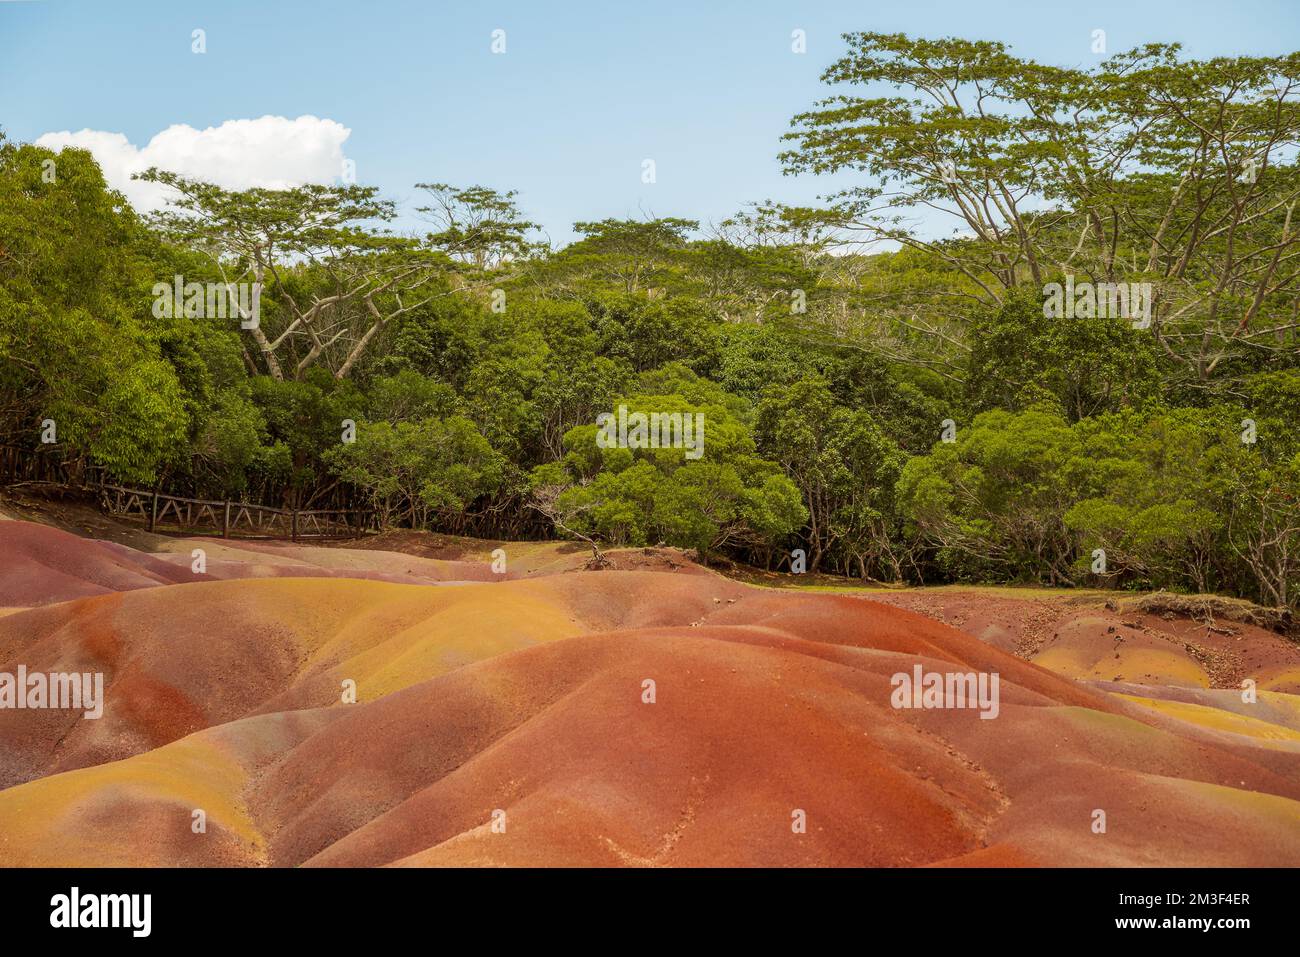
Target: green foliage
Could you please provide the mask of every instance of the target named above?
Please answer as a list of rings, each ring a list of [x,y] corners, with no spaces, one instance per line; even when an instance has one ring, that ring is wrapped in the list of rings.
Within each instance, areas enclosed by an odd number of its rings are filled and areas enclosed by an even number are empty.
[[[728,391],[755,402],[769,386],[789,384],[818,372],[815,354],[795,337],[772,325],[735,324],[723,327],[719,334],[720,343],[714,377]]]
[[[537,246],[514,191],[423,183],[432,231],[420,239],[386,231],[397,207],[368,186],[233,191],[159,170],[142,175],[179,191],[172,209],[142,224],[85,153],[0,143],[0,441],[32,450],[44,418],[55,419],[63,457],[123,480],[308,508],[319,500],[371,502],[385,523],[504,538],[570,536],[600,546],[667,543],[776,568],[794,547],[807,549],[811,570],[894,580],[1016,581],[1224,590],[1278,605],[1300,601],[1300,344],[1295,327],[1295,228],[1288,205],[1300,179],[1292,154],[1300,113],[1285,90],[1300,61],[1291,57],[1183,62],[1175,48],[1151,45],[1088,70],[1058,69],[1018,58],[1000,43],[856,33],[825,79],[851,89],[795,119],[788,170],[862,175],[825,210],[759,202],[713,226],[677,218],[576,223],[580,240],[556,252]],[[1079,281],[1151,282],[1156,290],[1150,329],[1121,318],[1046,318],[1043,285],[1070,273]],[[151,289],[180,275],[191,281],[255,280],[264,284],[259,325],[153,312]],[[681,448],[602,448],[599,419],[622,404],[634,411],[704,415],[705,441],[698,459]],[[942,241],[915,234],[898,218],[921,206],[952,211],[963,232]],[[895,240],[898,251],[863,253],[861,238]],[[945,419],[958,423],[955,443],[933,441]],[[1256,181],[1238,175],[1251,157],[1263,162]]]
[[[351,383],[336,380],[317,370],[301,381],[278,380],[268,376],[260,376],[250,380],[253,400],[264,418],[272,451],[260,458],[260,464],[270,471],[265,477],[287,487],[290,503],[296,503],[329,473],[323,456],[342,441],[345,420],[362,421],[363,397]]]
[[[973,412],[997,408],[1018,410],[1050,396],[1072,421],[1126,407],[1142,407],[1158,398],[1160,387],[1155,347],[1150,337],[1122,318],[1045,318],[1042,298],[1023,292],[1009,298],[1005,304],[989,316],[976,318],[972,325],[970,365],[966,383],[966,401]]]
[[[1045,581],[1056,584],[1115,584],[1126,587],[1233,591],[1276,606],[1295,601],[1300,564],[1300,457],[1284,445],[1242,442],[1240,408],[1218,407],[1210,409],[1174,409],[1144,414],[1128,411],[1070,423],[1050,409],[1034,408],[1021,413],[998,411],[981,414],[958,438],[906,463],[898,485],[899,503],[914,533],[935,550],[935,562],[944,573],[959,578]],[[1104,571],[1094,564],[1099,550],[1105,554]]]
[[[967,338],[951,308],[967,298],[995,311],[1021,290],[1037,295],[1057,272],[1093,281],[1154,283],[1157,293],[1148,335],[1172,363],[1202,386],[1258,371],[1279,343],[1297,344],[1294,321],[1297,276],[1279,268],[1300,244],[1291,214],[1300,173],[1294,148],[1300,135],[1300,54],[1187,60],[1178,45],[1152,43],[1116,55],[1088,69],[1054,67],[1017,56],[1003,42],[858,32],[845,34],[846,50],[822,75],[835,93],[794,117],[783,159],[787,173],[856,173],[854,184],[833,197],[844,229],[871,238],[892,240],[931,257],[962,278],[937,299],[926,289],[898,289],[888,306],[897,324],[948,346]],[[919,211],[949,216],[959,235],[947,240],[919,234],[906,224]]]
[[[443,183],[417,183],[416,187],[426,191],[430,197],[428,206],[418,207],[416,212],[425,213],[437,230],[428,237],[429,244],[480,269],[495,269],[512,260],[527,256],[532,247],[527,238],[528,233],[540,227],[524,219],[515,201],[516,191],[501,192],[484,186],[459,188]]]
[[[442,296],[431,300],[401,317],[395,325],[389,350],[375,361],[375,369],[383,375],[408,368],[424,376],[440,379],[459,389],[484,342],[484,328],[491,314],[479,303],[469,298],[457,296]]]
[[[459,398],[455,390],[445,383],[427,378],[408,368],[391,377],[378,378],[371,382],[368,391],[369,414],[372,420],[396,423],[432,417],[442,418],[450,414],[459,406]]]
[[[412,421],[360,423],[355,442],[333,446],[323,457],[339,477],[363,490],[385,529],[399,523],[423,528],[435,517],[461,513],[478,497],[491,494],[501,485],[505,464],[503,457],[493,449],[469,420],[459,415],[444,419],[426,418]]]
[[[1240,445],[1236,429],[1225,415],[1193,410],[1177,410],[1157,416],[1111,415],[1075,427],[1082,438],[1081,460],[1073,468],[1090,472],[1094,494],[1071,505],[1064,515],[1065,525],[1079,536],[1081,571],[1085,571],[1092,549],[1105,549],[1107,569],[1102,579],[1146,587],[1171,588],[1189,580],[1201,591],[1223,585],[1222,542],[1225,521],[1220,509],[1229,485],[1224,469],[1235,443]]]
[[[968,428],[959,428],[955,443],[938,442],[930,454],[908,460],[898,482],[899,505],[917,535],[937,550],[937,563],[944,572],[961,579],[984,578],[1045,580],[1053,584],[1070,582],[1075,542],[1064,524],[1064,513],[1074,499],[1079,477],[1070,466],[1079,458],[1079,441],[1065,420],[1051,408],[1033,408],[1019,414],[998,410],[980,414]]]
[[[598,348],[609,357],[623,360],[638,373],[671,362],[701,363],[714,352],[717,332],[707,310],[701,304],[687,299],[647,300],[628,295],[599,297],[592,302],[593,328],[598,338]]]
[[[122,198],[107,188],[99,169],[87,152],[69,149],[57,154],[35,147],[0,143],[0,409],[4,409],[4,439],[27,448],[36,444],[43,420],[52,419],[65,457],[105,467],[110,474],[124,481],[151,482],[167,463],[183,455],[191,420],[177,371],[164,357],[163,330],[150,327],[147,292],[150,272],[148,238]]]
[[[678,365],[641,378],[637,392],[618,401],[629,413],[703,415],[703,455],[692,460],[684,448],[601,448],[596,424],[574,427],[564,437],[566,455],[561,463],[539,466],[529,478],[532,492],[545,500],[556,525],[586,538],[595,537],[615,545],[648,545],[660,542],[698,549],[704,553],[729,547],[769,545],[797,529],[807,516],[796,488],[775,464],[758,456],[749,426],[741,414],[743,403]],[[678,385],[679,391],[658,393],[652,389]]]
[[[829,388],[823,380],[807,379],[790,386],[770,388],[758,409],[758,431],[762,451],[776,459],[798,488],[810,514],[807,532],[809,571],[817,572],[827,556],[838,558],[843,569],[856,565],[862,575],[886,573],[894,580],[902,579],[902,563],[894,545],[896,529],[894,489],[905,458],[899,447],[887,437],[870,414],[837,406]]]
[[[662,218],[644,222],[608,219],[602,221],[574,223],[574,229],[584,238],[565,249],[549,267],[549,271],[578,272],[589,275],[608,288],[631,294],[648,289],[661,288],[672,281],[674,267],[679,261],[687,243],[686,234],[699,226],[698,222],[676,218]]]

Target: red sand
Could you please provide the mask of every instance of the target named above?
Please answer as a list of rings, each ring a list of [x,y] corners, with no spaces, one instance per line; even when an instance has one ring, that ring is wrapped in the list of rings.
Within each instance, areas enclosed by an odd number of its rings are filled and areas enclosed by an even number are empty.
[[[89,541],[57,529],[22,521],[0,521],[0,607],[32,607],[76,598],[187,580],[190,576],[171,564],[146,553],[136,552],[103,542]]]
[[[162,558],[4,521],[7,578],[48,602],[77,583],[100,592],[0,618],[0,668],[104,671],[108,703],[100,722],[57,711],[0,711],[0,864],[477,865],[1300,865],[1300,711],[1295,696],[1266,691],[1256,707],[1200,685],[1099,678],[1040,667],[1013,654],[1022,638],[968,634],[930,618],[863,598],[754,589],[674,562],[659,571],[574,571],[570,561],[533,555],[532,578],[441,587],[339,579],[339,572],[433,577],[420,558],[381,551],[365,558],[281,545],[227,553],[232,580],[163,585]],[[984,721],[976,710],[893,708],[890,678],[919,664],[929,671],[998,672],[1000,715]],[[249,580],[238,574],[264,561],[311,568],[331,577]],[[1266,651],[1251,634],[1232,648],[1242,662]],[[187,825],[196,806],[209,812],[209,833],[195,836]],[[360,704],[339,702],[343,677],[357,679]],[[1083,627],[1071,651],[1079,660],[1098,638]],[[1106,812],[1106,833],[1092,830],[1096,810]],[[645,680],[655,682],[655,703],[642,701]],[[801,811],[807,830],[790,827]]]

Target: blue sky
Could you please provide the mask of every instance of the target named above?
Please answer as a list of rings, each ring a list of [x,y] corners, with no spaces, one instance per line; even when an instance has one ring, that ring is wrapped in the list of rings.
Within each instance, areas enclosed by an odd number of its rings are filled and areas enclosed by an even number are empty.
[[[267,114],[329,118],[352,130],[343,151],[356,162],[357,178],[404,204],[417,198],[412,183],[430,180],[518,189],[523,210],[562,244],[575,220],[656,215],[718,221],[754,199],[809,202],[833,184],[782,176],[776,157],[790,117],[827,92],[817,77],[842,49],[839,33],[855,29],[1000,39],[1019,54],[1062,65],[1087,65],[1100,59],[1089,50],[1092,29],[1105,29],[1110,52],[1153,40],[1181,41],[1192,56],[1281,53],[1300,48],[1300,2],[1123,2],[1071,3],[1019,2],[719,2],[421,3],[402,0],[201,3],[182,0],[0,0],[0,125],[12,139],[33,140],[45,132],[88,129],[121,133],[139,147],[173,123],[202,128]],[[806,30],[808,53],[791,53],[791,30]],[[191,30],[206,30],[207,54],[191,53]],[[506,30],[506,55],[490,53],[492,30]],[[641,183],[641,162],[655,159],[657,183]]]

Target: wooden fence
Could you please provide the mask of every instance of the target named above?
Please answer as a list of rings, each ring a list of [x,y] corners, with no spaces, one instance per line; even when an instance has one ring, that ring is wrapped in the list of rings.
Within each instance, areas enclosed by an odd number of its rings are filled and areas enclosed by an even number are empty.
[[[163,493],[105,484],[98,486],[100,508],[107,513],[122,518],[143,520],[150,532],[165,528],[199,534],[208,533],[226,537],[303,540],[359,537],[377,529],[374,512],[367,510],[309,510],[287,509],[242,502],[193,499]]]
[[[303,540],[353,538],[378,530],[374,511],[362,509],[287,509],[245,502],[194,499],[148,490],[131,488],[105,483],[95,470],[75,471],[55,456],[11,447],[0,447],[0,483],[11,485],[34,485],[94,493],[100,509],[122,519],[143,521],[150,532],[162,529],[197,534],[218,534],[225,537]]]

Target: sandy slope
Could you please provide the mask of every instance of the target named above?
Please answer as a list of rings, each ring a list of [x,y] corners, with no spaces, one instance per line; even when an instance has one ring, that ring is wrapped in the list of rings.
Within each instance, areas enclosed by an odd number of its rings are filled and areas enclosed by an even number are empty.
[[[226,580],[191,580],[187,541],[154,556],[29,526],[1,538],[8,582],[31,608],[0,618],[0,668],[102,670],[108,687],[104,719],[90,722],[62,711],[0,711],[0,864],[479,865],[823,865],[1300,864],[1300,697],[1266,689],[1254,705],[1188,670],[1118,676],[1089,666],[1091,624],[1049,661],[1021,635],[970,634],[928,616],[857,597],[753,589],[659,555],[637,559],[655,570],[582,572],[583,553],[536,545],[508,579],[456,584],[477,556],[438,559],[381,550],[240,545],[208,551]],[[890,677],[919,663],[927,670],[998,672],[1000,715],[983,721],[976,710],[892,708]],[[1269,661],[1270,647],[1251,634],[1234,643],[1239,661]],[[356,681],[358,703],[341,701],[343,680]],[[1093,832],[1096,810],[1106,812],[1106,833]],[[198,809],[207,815],[203,834],[190,827]]]
[[[1161,686],[1240,689],[1243,679],[1252,679],[1260,689],[1300,695],[1300,642],[1254,625],[1232,620],[1193,620],[1184,616],[1146,614],[1135,607],[1135,600],[1101,592],[1087,593],[950,587],[873,593],[872,599],[920,612],[1059,673],[1082,680]]]

